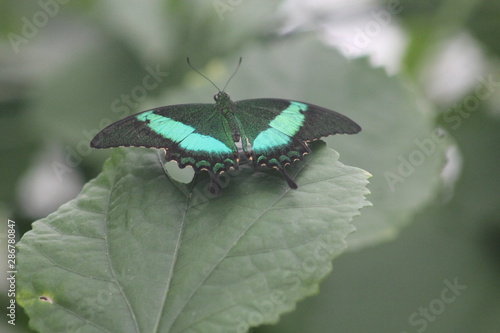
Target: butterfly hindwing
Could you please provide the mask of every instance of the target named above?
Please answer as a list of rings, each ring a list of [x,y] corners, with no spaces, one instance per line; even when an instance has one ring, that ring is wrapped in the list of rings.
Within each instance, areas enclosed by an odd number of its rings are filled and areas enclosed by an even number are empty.
[[[306,142],[334,134],[353,134],[358,132],[362,129],[354,122],[348,118],[336,112],[314,105],[302,102],[279,99],[250,99],[236,102],[236,116],[240,124],[242,137],[248,141],[251,146],[249,154],[256,165],[264,165],[278,169],[288,181],[290,187],[297,188],[295,184],[286,173],[284,166],[296,160],[301,160],[304,154],[310,152]]]
[[[105,148],[123,146],[130,146],[166,149],[166,160],[176,160],[180,167],[192,166],[196,172],[206,170],[213,176],[232,167],[236,167],[238,162],[237,155],[237,149],[232,139],[231,133],[224,118],[213,104],[183,104],[156,108],[130,116],[111,125],[101,131],[91,142],[91,146],[95,148]]]

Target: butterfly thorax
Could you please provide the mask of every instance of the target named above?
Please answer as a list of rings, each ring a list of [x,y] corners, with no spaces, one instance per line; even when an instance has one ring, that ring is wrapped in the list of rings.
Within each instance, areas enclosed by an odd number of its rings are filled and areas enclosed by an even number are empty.
[[[231,133],[234,142],[238,142],[241,136],[240,131],[238,124],[234,115],[236,107],[235,103],[233,102],[228,94],[223,91],[219,91],[214,97],[216,103],[216,107],[219,112],[223,115],[227,122],[228,129]]]

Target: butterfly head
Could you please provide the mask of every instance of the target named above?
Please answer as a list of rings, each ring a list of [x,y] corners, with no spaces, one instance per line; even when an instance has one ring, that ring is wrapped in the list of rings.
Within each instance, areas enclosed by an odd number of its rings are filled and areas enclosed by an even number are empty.
[[[214,101],[217,103],[223,103],[228,100],[230,100],[230,99],[229,95],[225,92],[223,91],[219,91],[218,93],[214,95]]]
[[[234,113],[235,111],[235,105],[228,94],[227,93],[223,91],[219,91],[218,93],[214,95],[214,99],[216,103],[218,109],[224,113],[231,112],[229,113]]]

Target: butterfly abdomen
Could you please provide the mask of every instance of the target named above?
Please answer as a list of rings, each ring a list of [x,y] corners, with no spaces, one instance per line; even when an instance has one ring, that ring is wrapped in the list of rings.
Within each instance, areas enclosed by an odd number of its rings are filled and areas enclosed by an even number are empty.
[[[235,113],[236,107],[235,103],[231,100],[229,95],[225,92],[221,91],[214,96],[214,100],[216,101],[216,106],[218,110],[226,120],[227,129],[231,134],[232,138],[234,142],[238,142],[241,137],[240,131],[240,127],[234,115]]]

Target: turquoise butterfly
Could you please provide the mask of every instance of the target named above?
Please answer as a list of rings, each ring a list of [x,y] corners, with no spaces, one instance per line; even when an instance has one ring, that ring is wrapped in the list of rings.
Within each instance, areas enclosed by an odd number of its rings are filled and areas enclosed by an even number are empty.
[[[232,169],[238,169],[239,155],[236,143],[241,142],[243,151],[255,166],[266,166],[278,170],[286,180],[290,188],[296,189],[297,185],[287,173],[285,166],[303,158],[305,154],[310,152],[307,142],[335,134],[354,134],[360,131],[361,127],[346,116],[328,109],[308,103],[292,100],[269,98],[244,100],[233,102],[226,92],[215,87],[220,91],[214,96],[215,104],[183,104],[159,107],[130,116],[116,122],[105,128],[94,137],[90,144],[94,148],[107,148],[123,146],[143,147],[165,149],[165,161],[176,161],[181,168],[191,166],[195,172],[207,171],[211,179],[211,189],[216,194],[220,192],[219,175]]]

